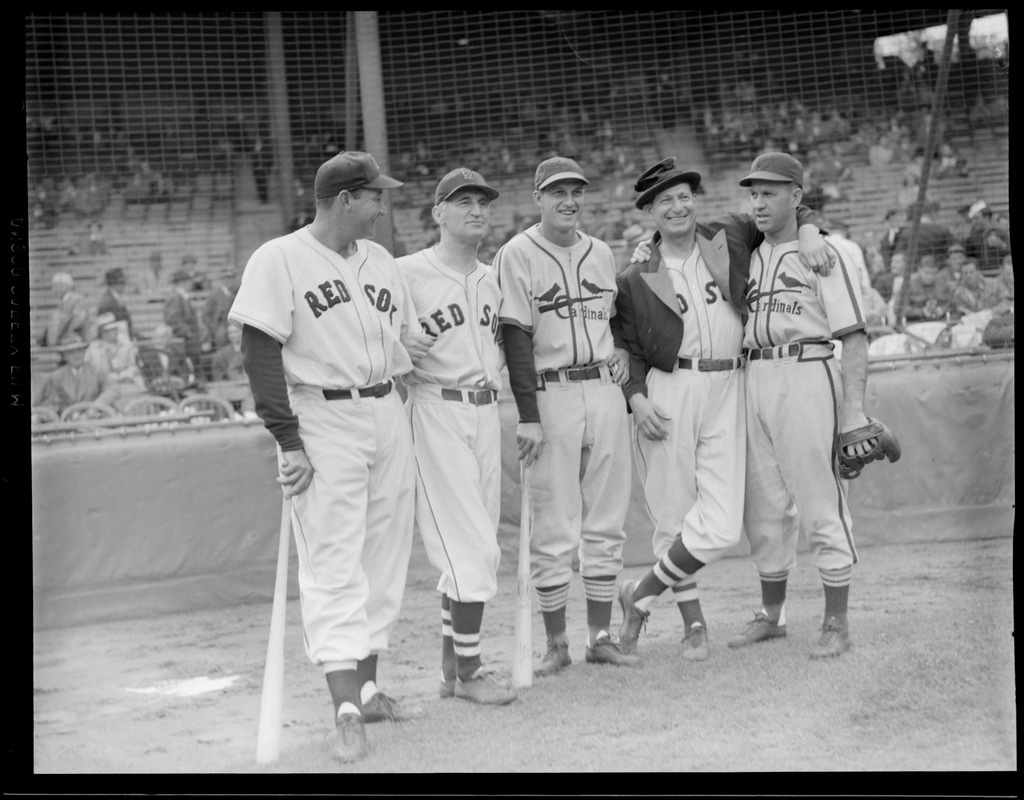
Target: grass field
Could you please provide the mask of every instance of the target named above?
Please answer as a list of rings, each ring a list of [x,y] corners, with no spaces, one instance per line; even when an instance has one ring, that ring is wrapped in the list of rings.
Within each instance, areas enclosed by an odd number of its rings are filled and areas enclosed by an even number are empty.
[[[748,558],[729,558],[704,570],[701,583],[712,651],[707,663],[691,663],[678,658],[681,622],[668,594],[659,599],[639,645],[643,666],[631,670],[584,663],[584,599],[576,576],[568,610],[573,665],[558,676],[537,681],[509,707],[484,709],[459,700],[438,700],[439,606],[432,575],[412,575],[390,652],[381,658],[380,683],[386,692],[425,709],[425,718],[401,725],[381,724],[367,728],[372,753],[356,766],[340,767],[327,757],[331,710],[323,679],[302,652],[298,602],[289,603],[282,755],[270,769],[257,769],[254,759],[269,604],[39,632],[35,636],[34,766],[36,774],[246,773],[261,776],[269,788],[279,773],[509,773],[498,791],[555,792],[554,775],[608,773],[607,787],[621,788],[617,773],[727,773],[716,786],[730,792],[741,773],[928,772],[914,786],[951,786],[940,773],[1016,770],[1012,538],[881,546],[862,549],[851,593],[852,652],[831,662],[813,662],[806,656],[821,623],[822,589],[805,553],[790,580],[787,638],[733,651],[724,642],[750,618],[759,598],[756,574]],[[507,675],[511,664],[515,560],[504,557],[499,595],[484,614],[484,660]],[[197,676],[223,680],[231,686],[185,697],[156,690]],[[966,794],[1001,794],[993,774]],[[534,648],[543,650],[543,632],[539,613],[534,615]],[[512,773],[542,773],[552,777],[519,783]],[[842,793],[851,783],[820,786],[822,794]],[[493,779],[466,792],[494,792]],[[639,576],[644,568],[627,568],[623,578]],[[672,794],[684,789],[677,781],[664,786]],[[657,793],[633,782],[632,791]],[[777,793],[791,793],[791,778]]]

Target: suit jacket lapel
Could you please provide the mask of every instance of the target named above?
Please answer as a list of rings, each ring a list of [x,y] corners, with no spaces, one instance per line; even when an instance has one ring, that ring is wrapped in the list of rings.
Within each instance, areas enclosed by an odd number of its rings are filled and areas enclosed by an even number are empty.
[[[702,257],[715,282],[718,286],[723,298],[731,298],[730,283],[730,259],[726,237],[725,230],[721,229],[709,240],[698,232],[696,236]]]
[[[658,246],[653,243],[651,258],[647,266],[647,270],[641,273],[640,277],[653,294],[678,317],[682,316],[670,274],[664,267]]]

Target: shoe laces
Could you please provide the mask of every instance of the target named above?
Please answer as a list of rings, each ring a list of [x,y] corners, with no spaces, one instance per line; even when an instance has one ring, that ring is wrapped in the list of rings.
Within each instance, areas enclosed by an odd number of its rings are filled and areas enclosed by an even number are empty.
[[[391,698],[382,692],[378,691],[375,695],[376,701],[380,706],[389,716],[394,717],[396,714],[396,702]]]
[[[747,626],[752,626],[762,622],[778,625],[778,621],[773,621],[767,614],[762,611],[756,611],[754,617],[754,619],[749,622]]]

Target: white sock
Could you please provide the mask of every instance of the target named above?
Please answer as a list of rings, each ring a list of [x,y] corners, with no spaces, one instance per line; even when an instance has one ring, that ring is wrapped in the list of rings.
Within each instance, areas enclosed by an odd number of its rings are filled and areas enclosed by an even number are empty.
[[[363,685],[360,691],[360,699],[363,704],[367,703],[377,692],[377,687],[374,681],[370,680]]]
[[[657,597],[656,595],[649,595],[634,601],[634,605],[640,612],[647,612]]]
[[[781,626],[786,624],[785,610],[785,606],[784,602],[780,609],[779,613],[779,617],[775,624]],[[770,616],[764,607],[762,607],[762,613],[770,617]]]
[[[611,637],[606,630],[600,630],[597,635],[596,639],[600,639],[604,637]],[[589,633],[588,632],[587,642],[587,646],[592,646],[595,642],[591,640]]]
[[[336,716],[339,717],[344,714],[353,714],[361,716],[361,712],[359,710],[353,703],[346,701],[341,704],[339,708]]]

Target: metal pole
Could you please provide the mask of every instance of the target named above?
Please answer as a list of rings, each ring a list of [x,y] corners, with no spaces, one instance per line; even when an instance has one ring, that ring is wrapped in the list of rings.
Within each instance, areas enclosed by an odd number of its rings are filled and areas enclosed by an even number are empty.
[[[907,298],[910,273],[916,260],[920,227],[920,218],[923,211],[939,127],[941,123],[942,110],[946,97],[953,41],[955,37],[960,10],[954,8],[948,12],[946,27],[946,36],[934,95],[932,111],[925,149],[925,155],[915,212],[913,216],[903,279],[894,312],[897,329],[902,329],[901,321]],[[961,47],[970,47],[968,43],[961,42]]]
[[[293,152],[288,111],[288,94],[282,29],[280,12],[266,12],[266,37],[268,56],[267,63],[271,129],[276,167],[275,173],[278,179],[277,192],[281,208],[282,230],[287,230],[295,216],[295,199],[293,190],[294,176]]]
[[[354,11],[359,67],[359,80],[364,124],[365,150],[371,153],[385,174],[390,174],[382,74],[377,12],[367,11]],[[390,251],[394,251],[393,215],[391,198],[388,197],[386,218],[379,224],[376,240]]]
[[[344,150],[353,151],[358,149],[357,135],[359,94],[359,70],[355,16],[355,12],[349,11],[346,18],[345,75],[345,139]]]

